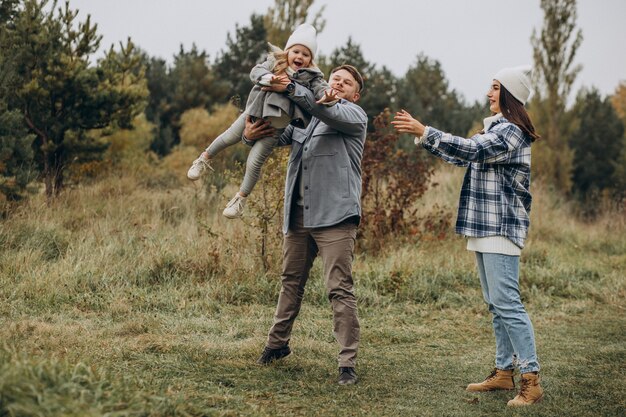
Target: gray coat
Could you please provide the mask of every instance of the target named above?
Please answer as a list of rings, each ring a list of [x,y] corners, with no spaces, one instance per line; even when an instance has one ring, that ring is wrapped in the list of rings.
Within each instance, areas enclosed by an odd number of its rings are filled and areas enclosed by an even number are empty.
[[[284,94],[267,91],[262,91],[262,86],[258,83],[264,75],[271,74],[275,61],[271,54],[266,61],[255,66],[250,73],[251,80],[255,84],[250,93],[247,101],[245,113],[256,118],[279,117],[282,111],[290,117],[293,125],[304,128],[308,125],[311,119],[311,115],[304,111],[285,96]],[[302,68],[290,75],[291,80],[313,91],[315,98],[319,99],[323,96],[326,89],[330,88],[328,84],[324,79],[323,73],[316,67]]]
[[[312,91],[297,84],[292,96],[284,95],[313,117],[306,129],[288,126],[280,138],[279,145],[292,145],[287,170],[285,191],[283,232],[287,233],[292,204],[292,200],[298,196],[298,192],[295,188],[298,174],[301,169],[304,192],[304,227],[316,228],[335,225],[350,217],[361,216],[361,164],[367,129],[367,115],[361,107],[343,99],[331,107],[316,104]]]

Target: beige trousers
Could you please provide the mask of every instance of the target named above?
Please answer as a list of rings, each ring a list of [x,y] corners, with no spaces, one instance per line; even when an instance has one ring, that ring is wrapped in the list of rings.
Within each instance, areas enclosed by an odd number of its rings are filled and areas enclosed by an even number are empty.
[[[340,346],[338,359],[339,367],[355,367],[360,331],[355,297],[353,290],[352,265],[357,226],[353,223],[346,222],[335,226],[311,229],[303,227],[303,207],[294,205],[289,229],[283,243],[283,262],[282,285],[274,318],[274,323],[269,332],[267,346],[271,348],[279,348],[288,343],[294,322],[300,310],[306,283],[314,260],[319,253],[323,264],[323,271],[327,294],[333,309],[334,323],[334,335]]]

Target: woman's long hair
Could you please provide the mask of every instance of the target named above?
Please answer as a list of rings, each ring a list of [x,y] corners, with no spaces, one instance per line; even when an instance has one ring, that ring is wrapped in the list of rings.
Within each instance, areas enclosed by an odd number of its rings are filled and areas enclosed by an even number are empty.
[[[518,100],[501,84],[500,87],[499,103],[500,109],[503,115],[507,120],[516,125],[524,132],[530,136],[533,142],[536,140],[541,138],[539,134],[535,132],[535,128],[523,104]]]

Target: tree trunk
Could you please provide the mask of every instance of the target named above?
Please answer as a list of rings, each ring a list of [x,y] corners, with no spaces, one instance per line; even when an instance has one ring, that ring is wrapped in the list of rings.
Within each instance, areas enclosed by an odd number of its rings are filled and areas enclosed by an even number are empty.
[[[51,172],[51,169],[47,160],[46,156],[44,154],[44,175],[45,193],[48,201],[52,200],[53,194],[53,176]]]
[[[44,167],[44,180],[46,196],[49,200],[59,195],[63,187],[63,178],[64,180],[63,171],[64,167],[60,157],[55,150],[53,151],[47,149],[43,151]]]
[[[57,171],[56,167],[53,167],[49,160],[50,152],[48,149],[49,139],[45,131],[37,127],[30,118],[28,110],[26,108],[24,119],[29,128],[41,139],[42,143],[43,160],[44,166],[43,173],[45,188],[45,193],[49,202],[59,191],[55,191],[57,184]]]
[[[63,188],[63,182],[64,178],[63,171],[63,167],[62,162],[57,162],[56,166],[57,165],[54,169],[54,195],[55,197],[59,195]]]

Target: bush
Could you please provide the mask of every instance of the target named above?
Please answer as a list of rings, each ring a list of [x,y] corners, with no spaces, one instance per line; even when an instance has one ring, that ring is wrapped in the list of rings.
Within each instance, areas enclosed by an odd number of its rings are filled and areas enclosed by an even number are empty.
[[[181,144],[180,148],[187,148],[186,155],[190,156],[185,162],[184,174],[191,163],[204,149],[233,123],[240,114],[236,106],[229,104],[215,106],[213,111],[210,115],[205,108],[196,108],[185,111],[181,117]],[[223,150],[218,156],[213,159],[212,164],[214,171],[204,177],[203,182],[210,195],[219,192],[228,184],[229,176],[225,171],[235,169],[238,163],[244,163],[249,150],[248,146],[236,145]]]
[[[363,245],[376,253],[390,236],[399,237],[415,233],[421,226],[421,221],[416,215],[415,202],[426,192],[433,170],[432,166],[420,158],[416,151],[410,152],[399,149],[399,136],[393,130],[390,124],[390,113],[388,109],[374,119],[375,131],[368,135],[362,162],[363,172],[362,205],[363,215],[361,235],[366,239]]]

